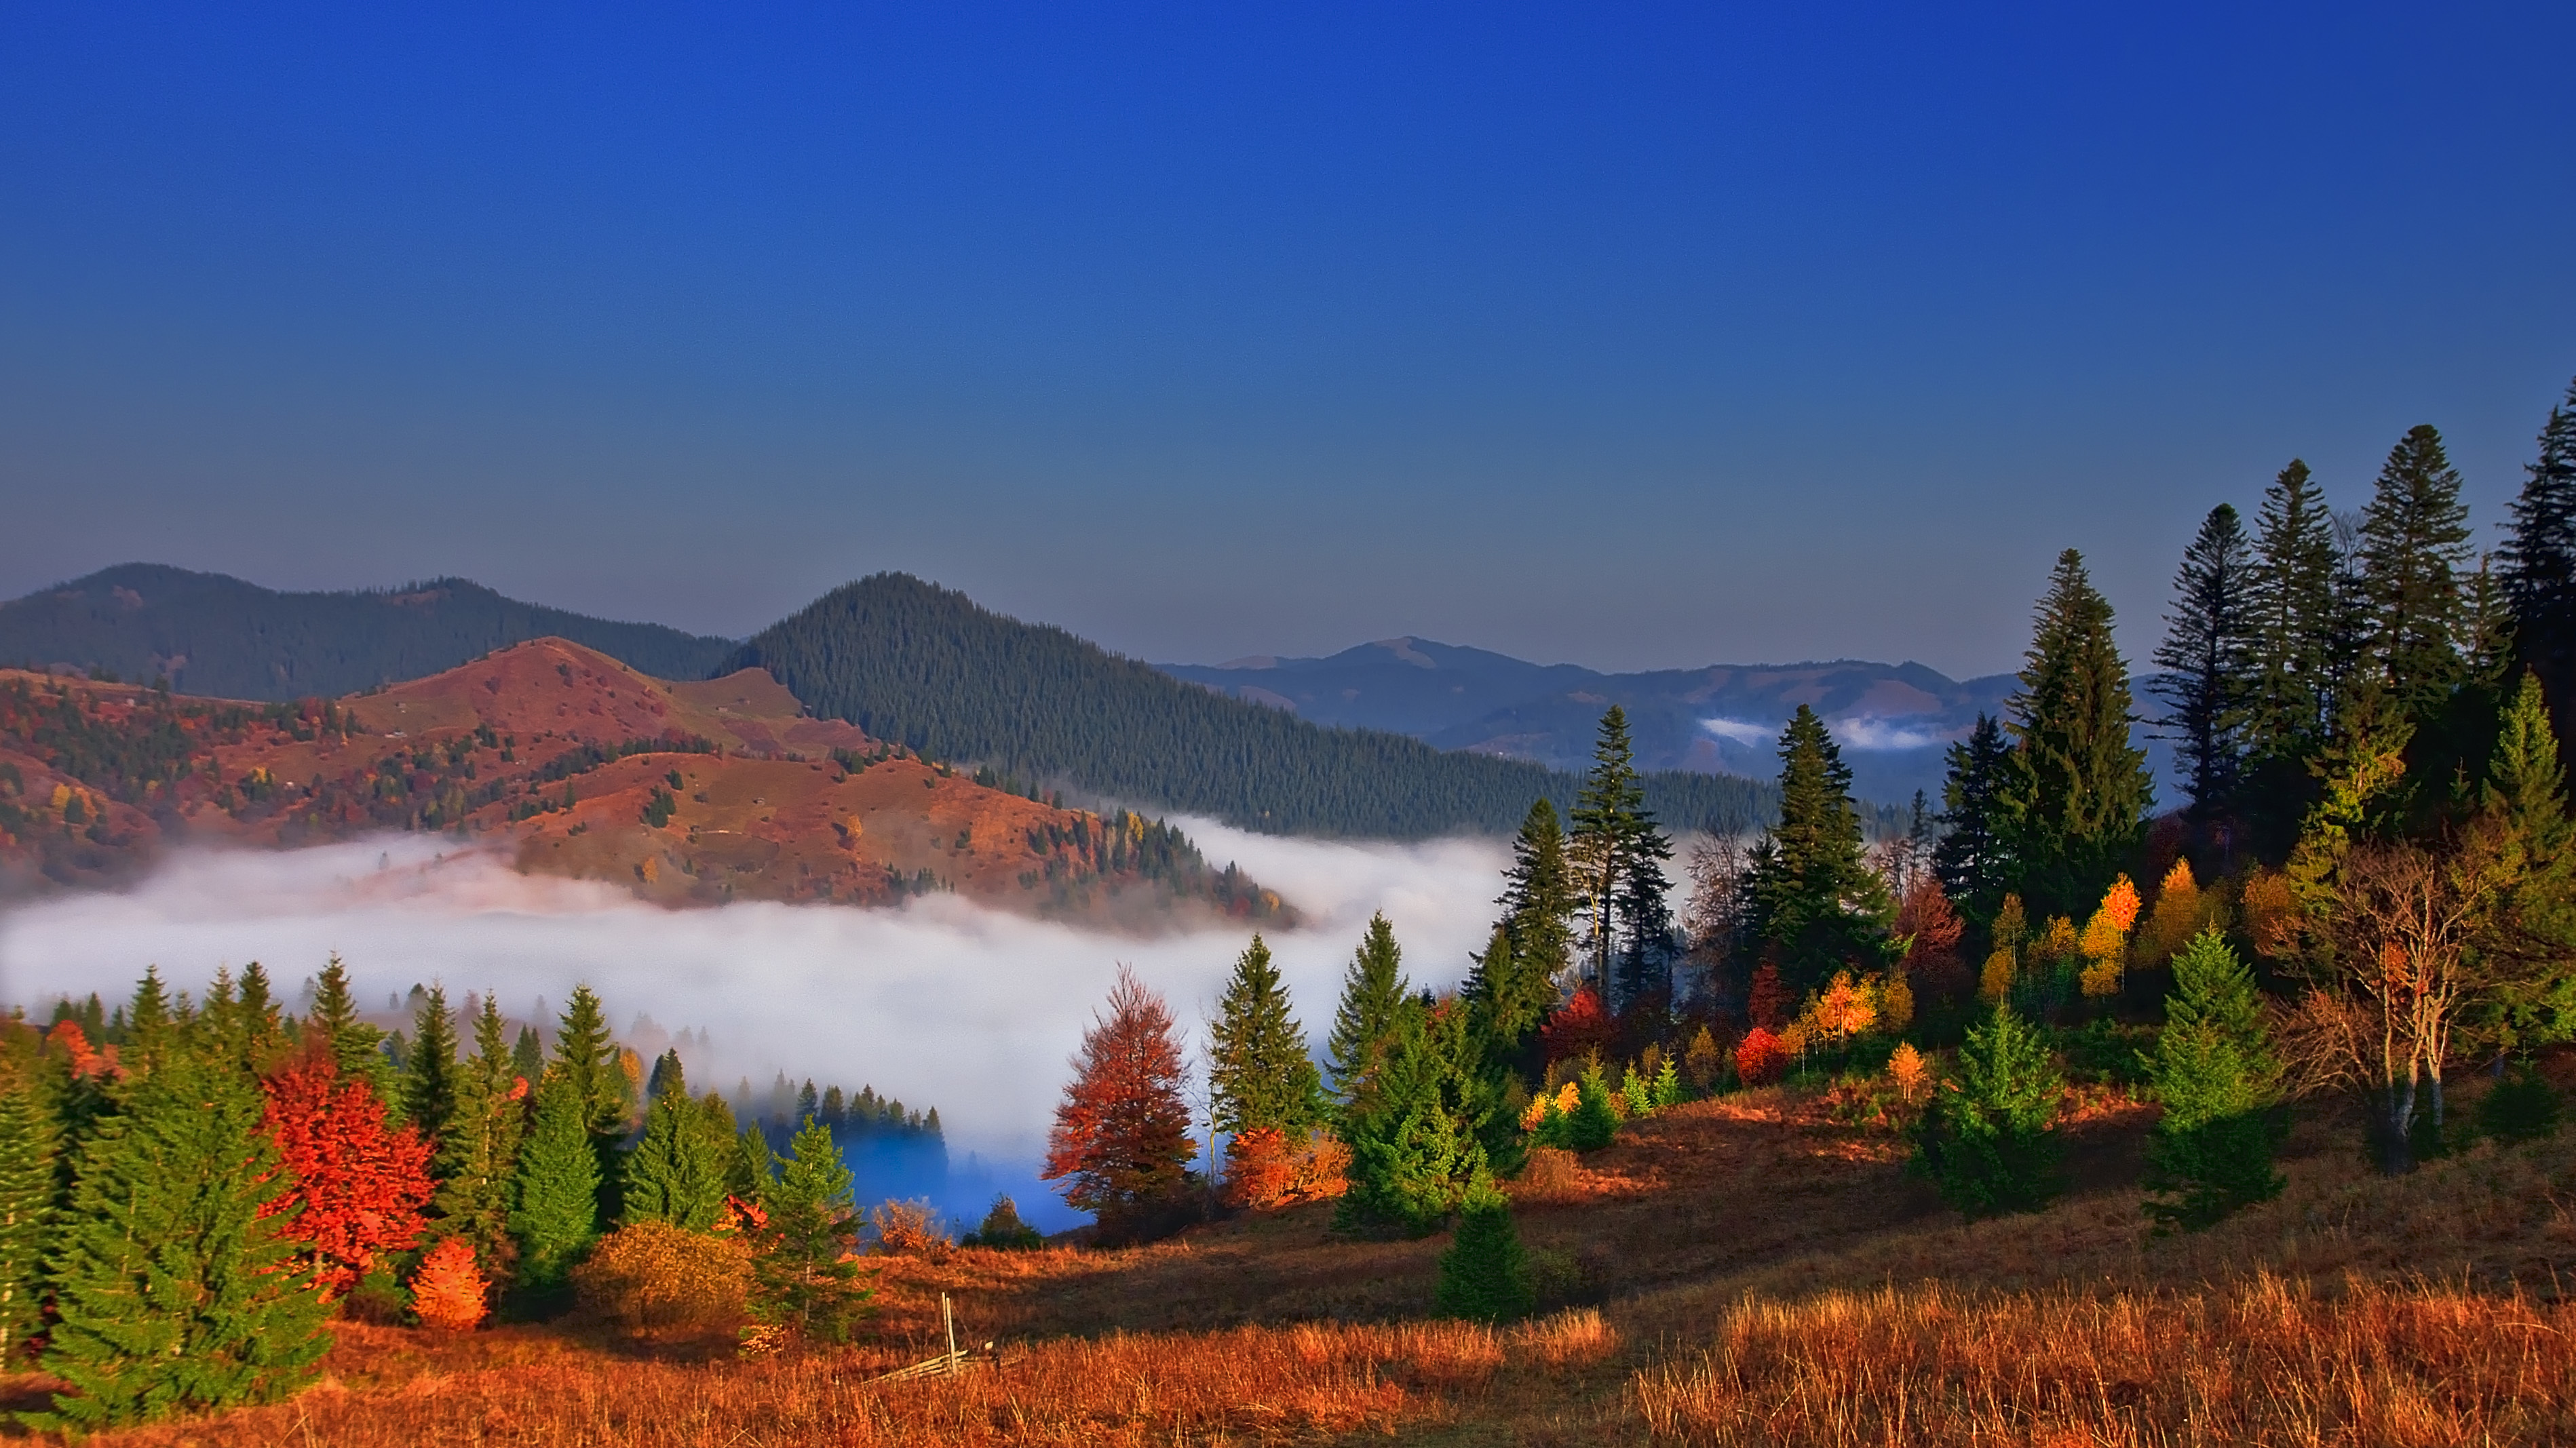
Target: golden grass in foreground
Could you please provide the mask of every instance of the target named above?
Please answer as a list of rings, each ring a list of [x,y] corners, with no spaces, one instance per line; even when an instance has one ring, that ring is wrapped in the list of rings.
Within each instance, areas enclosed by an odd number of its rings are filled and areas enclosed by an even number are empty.
[[[1636,1398],[1646,1426],[1657,1438],[1729,1448],[1841,1448],[1845,1445],[2176,1445],[2212,1442],[2422,1448],[2464,1444],[2552,1444],[2576,1441],[2576,1307],[2527,1299],[2349,1281],[2335,1296],[2264,1274],[2223,1293],[2083,1295],[2069,1290],[1989,1297],[1930,1287],[1830,1293],[1795,1303],[1747,1298],[1716,1325],[1714,1347],[1635,1377]]]

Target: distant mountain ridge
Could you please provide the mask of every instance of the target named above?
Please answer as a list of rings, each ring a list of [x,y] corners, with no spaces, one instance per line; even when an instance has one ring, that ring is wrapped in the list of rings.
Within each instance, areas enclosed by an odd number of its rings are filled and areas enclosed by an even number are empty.
[[[816,711],[928,754],[1064,783],[1109,799],[1209,815],[1244,827],[1274,832],[1406,838],[1464,830],[1504,832],[1543,794],[1570,807],[1576,776],[1487,752],[1443,750],[1398,732],[1325,726],[1202,688],[1048,626],[1024,623],[985,610],[963,595],[902,574],[881,574],[841,588],[747,641],[724,667],[765,669]],[[1776,790],[1768,780],[1662,770],[1645,781],[1649,803],[1674,828],[1736,832],[1760,827],[1776,813]]]
[[[262,701],[331,697],[438,673],[497,649],[539,638],[565,637],[656,678],[696,679],[708,676],[735,644],[650,623],[615,622],[514,600],[466,579],[444,578],[385,591],[279,592],[224,575],[139,563],[113,567],[0,604],[0,666],[102,670],[136,683],[167,677],[175,689],[198,695]]]
[[[1921,789],[1938,796],[1946,745],[1965,734],[1978,712],[1998,714],[2017,683],[2009,673],[1958,681],[1918,663],[1888,664],[1851,660],[1774,665],[1719,665],[1613,675],[1571,664],[1539,665],[1498,653],[1407,636],[1365,644],[1322,658],[1257,657],[1216,665],[1163,664],[1163,672],[1239,699],[1288,710],[1319,724],[1393,730],[1441,747],[1525,760],[1558,770],[1578,770],[1588,762],[1600,713],[1613,702],[1627,711],[1641,768],[1771,778],[1779,732],[1801,702],[1813,707],[1833,724],[1862,797],[1895,802]]]

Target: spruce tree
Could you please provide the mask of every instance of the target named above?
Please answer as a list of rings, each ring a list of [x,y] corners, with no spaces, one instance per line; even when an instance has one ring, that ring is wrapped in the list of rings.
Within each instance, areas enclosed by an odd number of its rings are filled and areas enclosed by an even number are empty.
[[[379,1100],[398,1104],[402,1094],[396,1090],[391,1064],[384,1052],[384,1032],[362,1021],[353,998],[345,966],[335,951],[317,977],[315,1001],[305,1026],[326,1041],[341,1078],[363,1082]]]
[[[2278,1195],[2284,1181],[2271,1167],[2280,1127],[2273,1113],[2280,1100],[2281,1066],[2272,1050],[2255,979],[2215,926],[2206,928],[2173,958],[2175,989],[2167,1002],[2167,1021],[2145,1065],[2163,1113],[2147,1145],[2147,1187],[2169,1199],[2147,1203],[2146,1213],[2163,1223],[2198,1231],[2243,1207]]]
[[[2538,454],[2512,507],[2509,540],[2501,552],[2503,590],[2512,611],[2517,655],[2536,674],[2553,709],[2557,731],[2563,735],[2576,719],[2576,381],[2571,381],[2564,402],[2553,408],[2538,440]]]
[[[2096,903],[2127,855],[2141,842],[2153,792],[2143,750],[2131,747],[2132,703],[2127,670],[2115,646],[2112,608],[2091,585],[2078,551],[2062,552],[2043,598],[2007,726],[2015,744],[2005,794],[2012,835],[2008,843],[2022,892],[2035,914],[2082,914]]]
[[[47,1086],[32,1058],[9,1062],[6,1076],[0,1076],[0,1371],[16,1365],[29,1341],[42,1329],[47,1285],[45,1261],[59,1188],[60,1133]]]
[[[1478,1136],[1493,1106],[1469,1056],[1472,1046],[1455,1002],[1429,1006],[1409,1001],[1402,1010],[1393,1041],[1366,1106],[1345,1113],[1337,1128],[1352,1154],[1348,1190],[1336,1211],[1335,1229],[1366,1234],[1390,1232],[1417,1237],[1434,1232],[1459,1205],[1467,1183],[1488,1169],[1488,1155]]]
[[[794,1337],[846,1343],[872,1294],[858,1283],[854,1251],[860,1221],[851,1197],[852,1177],[828,1131],[809,1121],[792,1138],[789,1157],[763,1195],[768,1220],[754,1264],[753,1310],[759,1320]]]
[[[560,1017],[553,1052],[546,1073],[549,1080],[561,1078],[570,1086],[581,1107],[583,1124],[597,1164],[602,1191],[602,1227],[614,1219],[623,1142],[628,1123],[628,1084],[598,996],[585,984],[577,985]]]
[[[2154,659],[2166,672],[2156,686],[2172,710],[2162,724],[2175,746],[2193,798],[2192,815],[2206,827],[2231,807],[2246,750],[2246,737],[2257,685],[2251,590],[2251,557],[2235,508],[2222,503],[2208,514],[2179,567],[2166,636]]]
[[[1860,818],[1850,793],[1851,772],[1820,716],[1802,703],[1782,734],[1781,818],[1751,849],[1745,879],[1748,933],[1774,954],[1798,986],[1817,985],[1837,966],[1883,955],[1893,911],[1882,882],[1864,859]]]
[[[275,1399],[306,1382],[330,1340],[323,1327],[325,1307],[311,1279],[290,1270],[295,1248],[283,1238],[284,1219],[265,1215],[292,1187],[261,1124],[260,1096],[247,1077],[174,1050],[135,1083],[121,1109],[103,1118],[81,1149],[65,1224],[50,1265],[58,1314],[42,1361],[61,1383],[51,1413],[30,1417],[44,1426],[77,1431]]]
[[[1528,1316],[1535,1305],[1528,1260],[1514,1224],[1509,1200],[1486,1178],[1472,1182],[1463,1200],[1460,1220],[1451,1246],[1440,1258],[1434,1305],[1443,1316],[1496,1323]]]
[[[1530,806],[1515,840],[1513,863],[1507,874],[1504,894],[1495,902],[1504,908],[1504,922],[1511,934],[1515,959],[1550,987],[1572,962],[1572,918],[1579,906],[1576,884],[1565,851],[1565,838],[1552,802],[1541,797]]]
[[[518,1075],[498,1005],[487,992],[474,1020],[475,1053],[458,1072],[456,1105],[447,1131],[439,1137],[433,1171],[440,1184],[431,1206],[438,1238],[462,1238],[474,1247],[481,1268],[496,1281],[508,1279],[517,1255],[510,1228],[512,1187],[527,1121],[526,1080]]]
[[[459,1067],[454,1027],[442,986],[434,983],[427,991],[415,1018],[417,1036],[404,1067],[401,1094],[402,1114],[428,1138],[443,1139],[456,1112],[459,1094]]]
[[[1944,892],[1969,918],[1989,923],[2011,887],[2010,863],[2004,846],[2009,823],[2005,815],[2011,750],[1999,721],[1981,712],[1967,737],[1948,746],[1943,790],[1942,833],[1932,849],[1932,868]]]
[[[1958,1076],[1938,1089],[1917,1133],[1916,1169],[1931,1178],[1947,1203],[1970,1219],[2039,1209],[2063,1187],[2056,1170],[2061,1150],[2053,1122],[2064,1084],[2039,1036],[2000,1001],[1985,1024],[1969,1029],[1958,1056]]]
[[[1633,749],[1623,708],[1613,704],[1601,718],[1594,763],[1578,793],[1569,854],[1588,921],[1587,973],[1605,1001],[1612,1001],[1610,969],[1618,934],[1617,911],[1635,854],[1653,823],[1645,811],[1643,789],[1633,763]]]
[[[511,1059],[515,1073],[529,1082],[532,1087],[542,1077],[544,1065],[544,1051],[542,1041],[533,1025],[522,1025],[512,1046]]]
[[[564,1076],[550,1074],[536,1091],[536,1105],[515,1175],[508,1226],[519,1247],[521,1280],[540,1289],[558,1284],[599,1235],[601,1171],[586,1123],[588,1114],[578,1086]]]
[[[733,1141],[732,1132],[714,1121],[709,1110],[692,1098],[675,1055],[657,1072],[661,1085],[647,1116],[644,1134],[624,1163],[621,1224],[660,1221],[691,1231],[709,1231],[723,1214]]]
[[[1471,1027],[1479,1039],[1482,1056],[1496,1068],[1510,1072],[1534,1068],[1529,1058],[1547,1013],[1556,1003],[1557,991],[1542,963],[1520,953],[1508,918],[1495,926],[1484,952],[1476,956],[1461,993],[1471,1012]]]
[[[1212,1029],[1210,1080],[1216,1129],[1236,1134],[1268,1127],[1293,1134],[1319,1123],[1323,1115],[1322,1086],[1300,1026],[1291,1015],[1289,1000],[1265,943],[1257,933],[1239,959],[1220,1003],[1219,1016]]]
[[[2305,462],[2293,458],[2267,489],[2258,520],[2249,580],[2255,682],[2248,723],[2251,748],[2260,757],[2282,761],[2304,761],[2330,727],[2334,705],[2331,681],[2337,632],[2336,580],[2340,561],[2332,515]]]
[[[1374,915],[1346,973],[1327,1047],[1327,1063],[1336,1104],[1345,1112],[1363,1107],[1400,1022],[1411,988],[1401,972],[1401,949],[1383,912]]]
[[[2499,717],[2496,741],[2467,838],[2475,859],[2493,869],[2504,884],[2473,937],[2477,971],[2486,982],[2483,1030],[2500,1050],[2525,1051],[2541,1043],[2576,1036],[2576,819],[2571,819],[2556,737],[2536,671],[2526,670]]]
[[[2369,611],[2367,645],[2374,676],[2393,702],[2420,720],[2441,703],[2466,674],[2461,649],[2463,598],[2459,570],[2468,557],[2470,537],[2460,475],[2449,464],[2438,431],[2421,425],[2411,429],[2390,453],[2362,517],[2357,550],[2363,596]]]

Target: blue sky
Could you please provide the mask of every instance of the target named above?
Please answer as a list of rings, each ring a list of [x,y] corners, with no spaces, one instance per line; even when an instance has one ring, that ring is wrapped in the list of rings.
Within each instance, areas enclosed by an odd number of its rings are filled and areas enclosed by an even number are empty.
[[[2055,550],[2082,547],[2145,652],[2179,547],[2211,503],[2249,505],[2282,461],[2303,454],[2349,506],[2405,427],[2429,420],[2449,436],[2482,525],[2494,522],[2576,357],[2576,7],[1402,6],[124,7],[6,5],[0,24],[0,595],[138,557],[304,588],[373,585],[452,571],[543,602],[740,634],[850,576],[900,567],[1158,660],[1326,650],[1401,632],[1615,669],[1835,655],[1918,659],[1960,675],[2009,667]]]

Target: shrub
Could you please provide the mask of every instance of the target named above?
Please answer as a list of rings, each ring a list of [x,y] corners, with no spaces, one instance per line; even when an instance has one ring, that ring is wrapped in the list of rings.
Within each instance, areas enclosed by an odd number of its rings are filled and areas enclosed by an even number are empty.
[[[2004,1004],[1998,1004],[1985,1026],[1970,1029],[1959,1054],[1959,1076],[1936,1091],[1917,1136],[1916,1169],[1932,1178],[1947,1203],[1971,1218],[2035,1210],[2061,1190],[2056,1170],[2059,1147],[2053,1121],[2064,1083],[2035,1033]]]
[[[1579,1166],[1572,1152],[1557,1147],[1537,1146],[1528,1151],[1523,1167],[1515,1180],[1520,1195],[1532,1199],[1543,1199],[1569,1196],[1575,1193],[1579,1182]]]
[[[1349,1148],[1327,1131],[1316,1129],[1290,1134],[1277,1128],[1257,1128],[1236,1134],[1228,1143],[1224,1195],[1228,1205],[1263,1210],[1341,1196],[1348,1190]]]
[[[1007,1195],[998,1195],[979,1228],[961,1241],[961,1245],[983,1247],[1002,1250],[1033,1250],[1043,1246],[1043,1236],[1020,1217],[1013,1199]]]
[[[741,1236],[694,1233],[661,1221],[647,1221],[624,1227],[599,1240],[586,1260],[572,1269],[571,1278],[579,1307],[595,1316],[638,1330],[675,1329],[732,1332],[746,1319],[752,1262],[750,1246]]]
[[[2271,1166],[2279,1131],[2275,1117],[2282,1071],[2270,1046],[2258,986],[2216,927],[2204,929],[2172,958],[2177,990],[2168,1001],[2168,1021],[2146,1066],[2165,1113],[2147,1144],[2147,1187],[2173,1200],[2149,1203],[2145,1210],[2162,1224],[2200,1230],[2243,1206],[2277,1196],[2285,1181]]]
[[[2562,1104],[2556,1092],[2527,1061],[2519,1063],[2480,1101],[2476,1120],[2481,1131],[2500,1140],[2519,1142],[2539,1139],[2553,1133],[2559,1125]]]
[[[889,1200],[876,1206],[870,1214],[877,1250],[886,1255],[923,1257],[933,1261],[943,1260],[953,1243],[936,1210],[927,1200]]]
[[[1516,1231],[1508,1201],[1486,1180],[1472,1183],[1451,1248],[1441,1256],[1434,1303],[1443,1315],[1482,1321],[1496,1321],[1527,1316],[1535,1302],[1528,1259]]]
[[[1768,1028],[1757,1026],[1748,1032],[1734,1054],[1737,1074],[1744,1086],[1751,1087],[1773,1084],[1785,1074],[1792,1056],[1787,1045]]]
[[[473,1247],[462,1239],[450,1238],[427,1252],[411,1283],[413,1313],[424,1326],[447,1331],[469,1331],[480,1323],[488,1311],[489,1285],[477,1265]]]
[[[1692,1089],[1704,1094],[1717,1089],[1725,1064],[1725,1054],[1710,1028],[1704,1025],[1697,1030],[1682,1058],[1682,1071]]]
[[[1578,1099],[1574,1111],[1567,1116],[1567,1145],[1577,1152],[1596,1150],[1608,1146],[1615,1137],[1619,1121],[1604,1074],[1596,1063],[1585,1071],[1578,1085]]]

